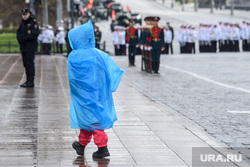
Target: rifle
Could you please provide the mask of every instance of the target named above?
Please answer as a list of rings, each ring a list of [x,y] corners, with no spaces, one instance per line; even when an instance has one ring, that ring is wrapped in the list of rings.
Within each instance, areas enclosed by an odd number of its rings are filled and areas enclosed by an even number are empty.
[[[141,50],[141,70],[144,71],[143,67],[143,63],[144,65],[145,63],[144,50]]]
[[[152,52],[150,51],[148,51],[148,63],[149,73],[152,73],[152,70],[155,70],[153,69],[152,68]]]

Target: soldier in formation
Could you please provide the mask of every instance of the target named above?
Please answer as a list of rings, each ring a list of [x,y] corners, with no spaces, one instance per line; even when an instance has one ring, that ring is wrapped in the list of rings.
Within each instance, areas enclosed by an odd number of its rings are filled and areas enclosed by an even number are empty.
[[[114,46],[115,52],[115,54],[116,56],[121,55],[126,55],[126,39],[125,41],[126,33],[126,28],[122,26],[117,26],[119,25],[115,26],[114,27],[114,31],[112,33],[112,41]]]
[[[126,34],[126,30],[125,32],[126,28],[122,26],[119,26],[118,31],[119,48],[119,52],[121,56],[122,55],[126,56],[126,39],[125,41]]]
[[[172,36],[172,39],[170,44],[169,45],[171,53],[172,55],[173,53],[173,48],[172,44],[174,39],[174,29],[171,25],[170,27],[170,22],[165,23],[167,24],[167,26],[171,32]]]
[[[172,32],[169,28],[169,26],[164,26],[163,29],[164,35],[165,49],[163,52],[165,54],[169,54],[169,48],[171,51],[172,38],[173,40],[172,36]]]
[[[100,31],[98,26],[94,26],[94,30],[95,40],[95,47],[98,49],[100,49],[100,43],[102,35],[101,31]]]
[[[144,66],[145,67],[145,71],[149,73],[152,73],[152,69],[151,58],[152,60],[151,50],[152,48],[150,46],[151,39],[149,38],[150,32],[151,27],[152,29],[152,17],[148,16],[149,17],[145,17],[144,20],[146,25],[141,29],[141,35],[140,39],[139,44],[141,50],[142,62],[141,66],[141,70],[144,70]]]
[[[63,27],[58,27],[58,31],[55,38],[56,40],[57,42],[58,40],[59,50],[60,48],[60,53],[63,53],[63,46],[65,43],[65,39],[64,41],[65,35]]]
[[[129,20],[129,25],[126,29],[126,45],[128,48],[128,54],[129,62],[129,66],[135,66],[136,47],[136,46],[138,43],[138,35],[137,30],[134,26],[134,20],[130,19],[132,20]]]
[[[242,51],[250,51],[250,23],[243,21],[243,24],[241,26],[236,23],[223,22],[219,22],[219,25],[213,24],[207,24],[201,23],[198,28],[196,36],[195,27],[190,25],[181,24],[179,29],[177,33],[178,37],[178,41],[180,45],[180,53],[195,53],[195,42],[197,37],[199,45],[199,52],[202,53],[207,52],[211,52],[216,53],[217,51],[222,52],[240,52],[240,40],[242,40]]]
[[[153,17],[152,22],[153,27],[150,30],[150,34],[152,50],[152,69],[156,75],[157,74],[158,74],[160,63],[160,56],[162,51],[166,49],[165,48],[164,35],[163,28],[159,27],[158,24],[160,17],[156,16],[157,17]]]
[[[51,25],[47,25],[45,29],[41,32],[38,38],[39,41],[41,41],[43,50],[43,53],[46,54],[50,55],[51,51],[51,49],[53,41],[55,38],[53,30],[53,27]]]
[[[160,17],[156,16],[149,16],[151,17],[146,17],[144,20],[146,24],[142,29],[141,39],[139,43],[140,47],[142,51],[142,61],[144,57],[145,68],[146,72],[152,73],[159,74],[160,58],[161,53],[165,48],[164,35],[163,28],[158,26],[158,23],[160,19]],[[142,71],[143,69],[143,62],[142,64]]]

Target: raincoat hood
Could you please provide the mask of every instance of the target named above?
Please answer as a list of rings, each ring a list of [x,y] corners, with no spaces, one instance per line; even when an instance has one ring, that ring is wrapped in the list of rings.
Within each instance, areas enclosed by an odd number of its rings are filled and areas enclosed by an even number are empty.
[[[91,21],[88,21],[88,22],[80,26],[70,30],[68,36],[71,48],[74,50],[80,49],[84,49],[95,48],[95,40],[93,26]]]

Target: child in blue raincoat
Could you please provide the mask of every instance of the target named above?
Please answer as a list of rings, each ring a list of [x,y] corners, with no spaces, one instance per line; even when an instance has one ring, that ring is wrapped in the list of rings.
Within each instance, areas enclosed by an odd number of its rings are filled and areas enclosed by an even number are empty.
[[[112,94],[112,92],[115,92],[119,84],[124,71],[120,69],[112,59],[105,53],[95,48],[95,39],[93,26],[90,20],[86,23],[69,31],[68,36],[70,45],[73,50],[69,55],[68,60],[68,74],[70,89],[70,93],[72,101],[70,106],[71,128],[76,129],[80,129],[79,142],[77,141],[73,142],[72,146],[79,155],[84,155],[85,146],[90,142],[93,134],[95,144],[97,145],[98,149],[97,151],[93,153],[93,158],[100,158],[110,156],[107,147],[108,137],[104,130],[107,129],[112,128],[114,123],[117,119]]]

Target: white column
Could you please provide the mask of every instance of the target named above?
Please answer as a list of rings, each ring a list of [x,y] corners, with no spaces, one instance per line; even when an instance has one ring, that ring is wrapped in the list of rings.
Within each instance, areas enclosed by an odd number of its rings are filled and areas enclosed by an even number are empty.
[[[62,20],[63,13],[62,0],[57,0],[57,18],[56,25],[59,26],[63,26],[63,18]]]
[[[47,0],[43,0],[43,24],[44,26],[48,25],[48,5]]]

